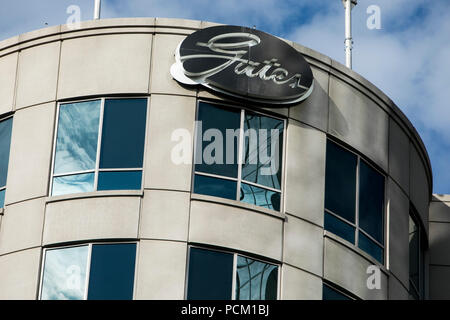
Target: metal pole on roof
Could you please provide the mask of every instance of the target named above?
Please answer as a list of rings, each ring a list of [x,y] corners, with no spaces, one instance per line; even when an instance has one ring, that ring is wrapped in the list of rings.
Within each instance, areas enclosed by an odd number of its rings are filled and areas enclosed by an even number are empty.
[[[346,66],[351,69],[352,67],[352,51],[353,47],[352,30],[352,18],[351,11],[356,4],[357,6],[357,0],[342,0],[345,10],[345,44],[346,62]]]
[[[94,20],[98,20],[100,19],[101,5],[101,0],[95,0],[94,16]]]

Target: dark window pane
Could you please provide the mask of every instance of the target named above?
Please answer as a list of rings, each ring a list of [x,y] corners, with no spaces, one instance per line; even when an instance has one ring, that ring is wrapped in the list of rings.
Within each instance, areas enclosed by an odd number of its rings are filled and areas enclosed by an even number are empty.
[[[236,300],[272,300],[277,298],[277,282],[278,274],[277,276],[278,268],[274,265],[265,263],[241,256],[238,256],[237,260],[236,291]]]
[[[323,287],[323,300],[352,300],[347,296],[332,288],[324,284]]]
[[[88,292],[88,299],[93,300],[132,300],[133,296],[136,250],[136,244],[107,244],[103,245],[93,245],[92,251]]]
[[[384,177],[368,165],[363,161],[360,161],[360,177],[359,181],[360,185],[359,189],[359,226],[376,240],[384,245]]]
[[[419,273],[420,265],[419,254],[420,250],[419,237],[419,230],[417,225],[413,219],[409,216],[409,276],[410,282],[412,282],[419,291],[420,282],[419,277],[420,271]]]
[[[86,280],[86,272],[89,246],[80,246],[68,248],[47,250],[45,257],[41,296],[41,300],[80,300],[84,299]]]
[[[141,168],[143,161],[143,154],[145,139],[146,116],[147,110],[147,99],[113,99],[105,101],[100,161],[100,168]]]
[[[263,207],[269,209],[279,211],[280,209],[280,193],[268,190],[243,183],[241,183],[240,197],[240,201],[247,203],[252,204]]]
[[[324,226],[325,230],[329,231],[342,238],[354,244],[355,242],[355,228],[347,223],[330,214],[326,212],[325,211],[325,215]]]
[[[98,185],[97,190],[140,190],[142,182],[142,171],[105,171],[107,172],[100,171],[98,178]]]
[[[62,176],[53,178],[52,192],[52,196],[55,196],[69,194],[86,192],[90,192],[94,191],[94,177],[95,177],[94,173],[86,173],[84,174],[72,175],[66,176]]]
[[[187,299],[192,300],[230,300],[232,292],[233,264],[233,255],[231,254],[195,248],[190,249]]]
[[[358,244],[359,248],[360,248],[380,262],[382,265],[384,262],[384,250],[369,238],[366,236],[361,232],[359,232],[359,237]]]
[[[6,186],[9,159],[12,124],[12,118],[8,119],[0,122],[0,187]]]
[[[244,143],[244,163],[242,167],[242,179],[248,181],[260,184],[275,189],[281,189],[281,181],[283,145],[283,137],[284,123],[280,120],[268,117],[261,116],[247,112],[245,116],[244,123],[245,136]]]
[[[201,102],[198,109],[198,118],[199,124],[197,128],[197,148],[195,158],[195,171],[237,178],[238,170],[238,165],[237,160],[238,156],[240,117],[241,110],[225,109],[209,104]]]
[[[357,156],[328,140],[327,142],[326,161],[325,201],[325,207],[329,210],[337,214],[351,222],[355,222],[356,183],[356,176]]]
[[[4,207],[5,193],[6,190],[4,189],[0,191],[0,208],[3,208]]]
[[[60,105],[55,158],[54,170],[54,174],[69,173],[78,171],[91,170],[95,168],[96,161],[99,121],[101,100],[92,101]]]
[[[237,181],[228,180],[222,179],[199,175],[195,175],[194,182],[194,193],[213,196],[234,200],[236,200]]]

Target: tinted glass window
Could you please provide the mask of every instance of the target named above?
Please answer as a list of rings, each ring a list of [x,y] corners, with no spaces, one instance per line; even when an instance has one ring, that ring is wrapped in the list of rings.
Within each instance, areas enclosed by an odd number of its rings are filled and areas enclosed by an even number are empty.
[[[0,191],[0,208],[4,207],[5,193],[5,189],[4,189]]]
[[[85,292],[87,263],[89,248],[88,246],[75,247],[59,249],[47,250],[45,258],[43,277],[42,284],[41,299],[46,300],[80,300],[84,299]]]
[[[8,119],[0,122],[0,188],[5,186],[6,184],[8,168],[10,150],[10,146],[12,126],[12,118]]]
[[[381,263],[383,264],[384,263],[384,259],[383,254],[384,250],[373,241],[361,232],[359,232],[358,246],[363,250],[369,254]]]
[[[380,243],[384,245],[384,234],[383,236],[384,224],[383,218],[384,214],[384,177],[363,161],[360,161],[360,166],[359,181],[360,185],[359,192],[359,226],[371,236]]]
[[[277,297],[277,277],[278,270],[277,266],[254,260],[246,257],[239,256],[237,257],[236,292],[236,300],[275,300]]]
[[[108,171],[104,172],[100,171],[98,179],[98,185],[97,190],[140,190],[141,188],[142,175],[142,171]]]
[[[199,103],[198,114],[198,120],[200,123],[197,129],[197,138],[196,163],[195,170],[201,172],[237,178],[238,170],[238,160],[237,162],[239,141],[239,134],[231,135],[231,132],[235,133],[240,127],[240,110],[226,109],[213,105],[201,102],[203,103]],[[227,130],[228,128],[228,136],[234,137],[231,139],[227,139]]]
[[[230,300],[232,291],[233,265],[233,255],[231,254],[194,248],[190,248],[188,284],[188,289],[187,298],[191,300]]]
[[[340,216],[351,222],[355,222],[356,185],[356,176],[357,156],[328,140],[327,142],[326,167],[325,200],[325,207]]]
[[[94,181],[95,177],[94,173],[88,173],[84,174],[72,175],[56,177],[53,180],[52,191],[52,195],[55,196],[75,193],[86,192],[90,192],[94,191]]]
[[[237,182],[229,180],[211,177],[200,175],[195,175],[194,182],[194,193],[224,198],[232,200],[236,200]]]
[[[244,123],[245,136],[244,143],[244,163],[242,167],[242,179],[248,181],[272,188],[277,189],[281,189],[281,173],[283,142],[283,135],[284,125],[283,121],[246,112]]]
[[[147,103],[147,99],[113,99],[109,100],[105,100],[100,161],[100,168],[142,168],[145,137],[145,131]]]
[[[135,266],[136,244],[110,244],[106,245],[93,245],[92,249],[89,282],[88,299],[93,300],[131,300],[133,296]]]
[[[323,300],[351,300],[349,297],[330,287],[324,284],[323,287]]]
[[[261,188],[243,183],[241,184],[240,200],[243,202],[267,208],[268,209],[279,211],[280,209],[280,193]]]
[[[329,231],[350,242],[354,244],[355,242],[355,228],[349,224],[334,216],[326,212],[325,211],[325,215],[324,226],[325,230]]]
[[[55,159],[54,170],[55,174],[67,173],[94,169],[96,162],[99,123],[101,100],[84,102],[60,105]]]

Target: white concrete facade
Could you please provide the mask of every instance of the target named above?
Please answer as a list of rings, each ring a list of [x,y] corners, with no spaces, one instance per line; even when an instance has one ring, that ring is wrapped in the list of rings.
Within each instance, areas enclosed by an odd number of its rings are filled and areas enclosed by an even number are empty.
[[[252,104],[241,104],[200,88],[182,86],[170,76],[169,69],[174,60],[175,48],[186,35],[213,24],[208,22],[168,19],[143,18],[139,19],[115,19],[83,22],[77,31],[60,26],[35,31],[0,42],[0,118],[13,113],[11,148],[4,209],[0,211],[0,299],[38,299],[42,254],[45,247],[101,241],[137,241],[138,249],[134,299],[185,299],[188,248],[192,244],[240,252],[280,265],[279,299],[322,299],[322,282],[332,283],[360,299],[407,299],[409,287],[408,236],[408,219],[410,203],[418,210],[424,228],[428,233],[428,212],[432,187],[431,168],[426,149],[410,122],[388,97],[361,76],[323,55],[300,45],[287,41],[303,54],[312,67],[315,79],[315,90],[307,100],[291,107],[278,109],[266,108],[264,112],[286,118],[287,140],[284,163],[284,210],[279,213],[234,201],[192,194],[193,165],[176,165],[169,160],[174,143],[170,134],[177,128],[187,129],[193,136],[197,102],[203,99],[251,108]],[[110,96],[119,97],[139,96],[149,98],[146,144],[143,169],[143,186],[141,191],[107,191],[52,197],[49,192],[57,106],[58,102]],[[386,225],[385,264],[381,265],[364,252],[324,230],[325,153],[327,137],[333,137],[375,165],[386,176]],[[370,290],[366,285],[368,265],[378,265],[381,269],[381,289]],[[429,231],[446,226],[432,224]],[[450,265],[450,261],[437,261],[438,264]]]

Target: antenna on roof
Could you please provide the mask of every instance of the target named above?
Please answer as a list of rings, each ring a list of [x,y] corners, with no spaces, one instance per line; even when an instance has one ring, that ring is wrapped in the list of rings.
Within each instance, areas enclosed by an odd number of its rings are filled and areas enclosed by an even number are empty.
[[[351,11],[356,4],[357,6],[357,0],[342,0],[345,10],[345,42],[346,62],[346,66],[351,69],[352,67],[352,50],[353,46],[352,31],[352,20]]]
[[[94,20],[98,20],[100,19],[101,5],[101,0],[95,0],[94,16]]]

